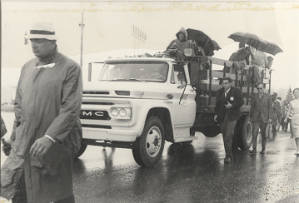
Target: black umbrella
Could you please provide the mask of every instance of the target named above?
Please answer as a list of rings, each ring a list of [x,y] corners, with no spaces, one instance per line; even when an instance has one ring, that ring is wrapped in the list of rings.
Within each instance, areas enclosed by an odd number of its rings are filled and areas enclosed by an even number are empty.
[[[216,41],[212,40],[209,36],[202,32],[203,31],[188,28],[186,31],[187,31],[189,41],[190,40],[194,40],[197,44],[199,46],[203,48],[207,56],[211,56],[214,55],[214,50],[218,50],[221,49],[221,48]]]
[[[228,37],[230,38],[237,42],[245,43],[261,51],[275,55],[278,53],[283,51],[279,46],[275,44],[262,39],[257,36],[257,35],[249,33],[247,33],[237,32],[232,34]]]

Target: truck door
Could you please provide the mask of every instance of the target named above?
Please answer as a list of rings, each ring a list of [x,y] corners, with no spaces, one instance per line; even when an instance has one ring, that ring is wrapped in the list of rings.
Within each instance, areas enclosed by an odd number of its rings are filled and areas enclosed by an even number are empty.
[[[190,84],[190,80],[188,72],[188,67],[185,65],[181,65],[175,64],[173,67],[171,82],[174,86],[175,92],[173,102],[173,123],[175,128],[179,128],[188,127],[192,126],[195,118],[196,112],[196,104],[195,99],[196,93],[195,91]]]

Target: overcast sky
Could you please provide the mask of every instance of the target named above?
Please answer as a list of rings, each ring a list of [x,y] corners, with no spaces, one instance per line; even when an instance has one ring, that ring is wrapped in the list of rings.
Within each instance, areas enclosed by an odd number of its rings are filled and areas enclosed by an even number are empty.
[[[295,86],[299,87],[299,25],[299,3],[250,3],[232,3],[228,4],[212,3],[132,3],[70,3],[58,3],[52,2],[48,3],[34,2],[12,2],[4,1],[2,5],[2,68],[21,67],[32,55],[30,45],[24,45],[24,33],[33,23],[43,21],[52,22],[57,30],[59,50],[66,55],[73,56],[80,54],[80,29],[78,25],[81,19],[81,13],[84,9],[85,28],[84,33],[84,53],[104,52],[119,49],[140,48],[164,50],[170,41],[175,38],[175,33],[182,27],[199,29],[203,31],[220,44],[223,50],[216,52],[215,56],[226,59],[237,49],[237,44],[227,37],[234,32],[249,32],[254,33],[264,39],[278,44],[285,52],[275,55],[273,67],[275,71],[273,77],[273,86],[277,88]],[[132,32],[132,25],[138,26],[148,37],[144,43],[134,39]]]

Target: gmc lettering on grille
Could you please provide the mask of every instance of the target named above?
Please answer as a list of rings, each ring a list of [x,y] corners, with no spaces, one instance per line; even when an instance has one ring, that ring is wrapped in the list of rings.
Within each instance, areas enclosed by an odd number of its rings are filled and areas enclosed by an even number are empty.
[[[99,120],[109,120],[111,119],[107,111],[91,110],[81,110],[80,119],[84,119]]]

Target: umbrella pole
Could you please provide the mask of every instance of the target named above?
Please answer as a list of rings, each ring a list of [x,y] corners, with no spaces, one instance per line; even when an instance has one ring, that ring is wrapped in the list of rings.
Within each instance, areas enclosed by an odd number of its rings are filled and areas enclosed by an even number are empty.
[[[251,70],[252,75],[251,82],[251,94],[255,93],[254,92],[254,77],[255,71],[254,73],[254,68],[252,65]]]
[[[268,102],[268,127],[269,125],[268,130],[269,128],[267,135],[268,138],[269,136],[269,134],[272,129],[273,128],[270,128],[272,124],[271,123],[269,120],[271,115],[270,112],[272,107],[272,103],[271,90],[272,75],[272,71],[270,68],[270,72],[269,85],[269,89],[268,91],[270,98]]]
[[[249,77],[248,76],[247,87],[247,104],[249,104],[250,92],[250,86],[252,86],[253,81],[252,83],[253,77]],[[249,67],[248,72],[249,76],[252,74],[252,69],[253,68]]]
[[[247,77],[251,75],[250,74],[251,68],[249,67],[247,71],[246,83],[247,87],[247,106],[249,104],[250,90],[250,86],[251,82],[249,77]],[[250,65],[249,58],[248,56],[246,59],[246,64],[249,65]]]
[[[243,85],[244,79],[244,71],[245,70],[241,69],[241,75],[240,88],[242,92],[243,95],[243,87],[244,83]]]
[[[232,66],[235,71],[235,86],[237,89],[238,85],[238,71],[235,63],[233,63],[233,66]]]
[[[250,82],[248,76],[247,79],[248,77],[246,84],[247,82],[247,104],[249,104],[249,95],[250,91],[249,93],[250,89]],[[249,73],[249,70],[248,71]]]
[[[209,77],[209,97],[208,104],[210,105],[211,104],[212,90],[212,78],[213,80],[212,73],[212,62],[210,59]]]

